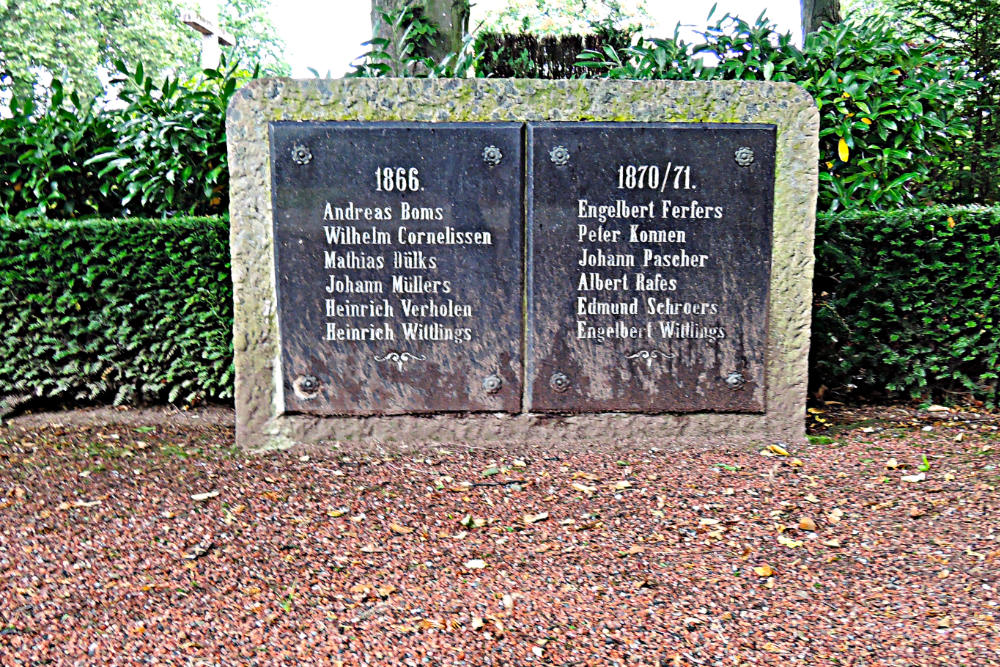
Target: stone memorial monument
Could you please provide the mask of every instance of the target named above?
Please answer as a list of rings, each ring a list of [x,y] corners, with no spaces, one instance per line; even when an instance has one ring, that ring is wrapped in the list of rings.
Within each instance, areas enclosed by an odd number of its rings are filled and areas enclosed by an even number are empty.
[[[726,82],[357,79],[301,81],[279,79],[254,81],[232,98],[227,123],[231,178],[231,244],[234,287],[237,441],[252,450],[321,443],[339,447],[498,439],[518,443],[702,441],[723,436],[787,442],[803,439],[811,300],[818,115],[811,98],[794,84]]]

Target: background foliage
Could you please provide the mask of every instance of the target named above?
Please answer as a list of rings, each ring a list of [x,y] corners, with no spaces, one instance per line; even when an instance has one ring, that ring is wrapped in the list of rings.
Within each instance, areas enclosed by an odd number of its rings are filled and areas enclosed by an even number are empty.
[[[166,75],[184,80],[199,72],[200,33],[178,21],[181,9],[197,9],[195,0],[99,0],[0,0],[0,25],[4,29],[0,47],[0,88],[9,88],[21,98],[37,93],[44,95],[44,87],[35,88],[36,81],[45,83],[48,76],[58,79],[67,90],[88,99],[103,94],[108,75],[113,73],[116,61],[124,62],[131,70],[142,66],[158,85]],[[270,0],[222,0],[219,15],[219,24],[236,38],[236,46],[224,48],[230,61],[258,63],[267,74],[287,75],[290,70],[282,56],[283,44],[267,15]]]
[[[555,79],[566,78],[577,78],[594,72],[579,63],[579,55],[587,50],[600,51],[606,46],[615,49],[623,49],[631,45],[633,30],[617,30],[607,26],[585,35],[537,36],[530,33],[507,34],[487,32],[479,33],[475,40],[474,50],[479,55],[475,64],[475,73],[478,77]]]
[[[244,70],[237,64],[205,72],[187,81],[167,77],[159,86],[141,65],[133,71],[118,63],[123,108],[101,112],[98,98],[64,93],[61,82],[54,80],[49,101],[39,101],[30,94],[11,99],[12,117],[0,119],[0,213],[21,218],[64,219],[97,215],[105,217],[134,215],[165,216],[176,214],[224,214],[228,209],[228,173],[225,131],[225,109],[237,87],[259,73]]]
[[[761,15],[754,24],[727,15],[703,32],[703,42],[691,45],[678,38],[644,39],[622,50],[609,47],[583,54],[580,58],[611,78],[699,80],[769,80],[797,82],[815,97],[821,113],[819,209],[833,211],[857,208],[889,208],[943,196],[941,176],[956,161],[956,143],[971,136],[969,121],[957,110],[973,86],[964,66],[933,44],[915,44],[893,26],[875,17],[829,26],[808,35],[803,50],[796,49],[788,34],[781,34]]]
[[[951,207],[935,206],[882,212],[860,211],[818,217],[817,226],[815,300],[811,354],[811,384],[870,398],[920,397],[949,402],[975,398],[996,404],[1000,360],[1000,207]]]
[[[5,323],[4,337],[0,338],[0,402],[15,403],[39,397],[62,402],[113,401],[117,403],[145,401],[195,402],[206,399],[232,398],[232,295],[228,246],[228,220],[217,218],[176,218],[169,220],[116,220],[27,222],[0,221],[0,317]]]

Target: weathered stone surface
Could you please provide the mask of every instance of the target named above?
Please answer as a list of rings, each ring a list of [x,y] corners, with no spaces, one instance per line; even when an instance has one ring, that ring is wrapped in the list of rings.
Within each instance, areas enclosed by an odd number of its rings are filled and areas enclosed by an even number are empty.
[[[770,243],[775,139],[774,126],[739,124],[529,123],[528,294],[527,380],[528,410],[555,412],[763,412],[765,407],[766,310],[770,268]]]
[[[803,439],[811,304],[812,250],[816,191],[818,112],[811,98],[797,86],[783,83],[735,82],[476,80],[271,80],[254,81],[233,96],[227,122],[231,179],[231,242],[235,307],[234,338],[236,373],[237,438],[240,445],[250,449],[287,447],[297,443],[343,444],[357,440],[408,443],[501,439],[559,444],[566,437],[608,442],[661,438],[697,442],[728,435],[790,441]],[[273,121],[332,121],[449,122],[490,121],[593,121],[759,123],[776,125],[775,182],[765,370],[765,413],[630,415],[615,413],[584,414],[555,419],[533,415],[449,414],[432,416],[315,417],[284,412],[274,266],[269,127]]]
[[[465,411],[519,411],[521,403],[522,126],[514,123],[273,123],[270,128],[279,331],[282,351],[283,412],[362,415]]]

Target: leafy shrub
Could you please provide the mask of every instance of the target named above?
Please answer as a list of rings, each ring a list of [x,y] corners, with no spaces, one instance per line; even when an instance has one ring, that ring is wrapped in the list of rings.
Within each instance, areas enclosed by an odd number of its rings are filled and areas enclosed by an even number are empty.
[[[114,400],[115,404],[140,401],[196,402],[206,399],[232,398],[232,295],[228,247],[228,222],[224,219],[174,218],[170,220],[0,221],[0,316],[6,324],[0,344],[0,402],[14,403],[33,397],[62,401]]]
[[[912,44],[889,23],[874,18],[828,26],[808,36],[804,50],[799,50],[762,15],[753,25],[728,15],[703,32],[703,44],[687,44],[677,38],[642,40],[625,49],[606,48],[581,55],[581,63],[605,72],[610,79],[769,80],[797,82],[815,97],[820,110],[820,210],[836,211],[858,207],[884,208],[911,204],[919,200],[949,163],[957,141],[969,136],[968,122],[955,110],[972,85],[964,69],[932,44]]]
[[[111,118],[99,112],[93,98],[81,98],[76,93],[64,94],[62,84],[57,80],[52,83],[48,106],[44,108],[30,95],[26,97],[12,96],[10,103],[11,117],[0,119],[0,214],[19,218],[67,218],[89,215],[111,215],[117,208],[117,201],[97,189],[97,169],[85,165],[86,160],[95,154],[99,147],[111,142]]]
[[[939,206],[882,212],[872,211],[819,216],[817,228],[816,267],[811,370],[811,384],[866,396],[917,397],[950,400],[973,397],[996,404],[1000,363],[1000,229],[1000,207],[951,208]]]
[[[201,78],[181,84],[177,79],[167,78],[158,88],[140,64],[131,73],[121,61],[116,64],[123,86],[118,96],[128,104],[119,114],[108,143],[102,152],[90,158],[87,164],[104,165],[99,173],[101,193],[119,195],[124,215],[158,216],[180,213],[205,215],[222,213],[228,210],[228,170],[225,125],[226,110],[231,96],[242,83],[257,76],[258,72],[247,72],[237,63],[218,69],[204,70]]]

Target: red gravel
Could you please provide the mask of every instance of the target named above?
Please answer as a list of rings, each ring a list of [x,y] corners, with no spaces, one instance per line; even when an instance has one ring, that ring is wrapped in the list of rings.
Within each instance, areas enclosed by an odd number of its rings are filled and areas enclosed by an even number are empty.
[[[0,664],[178,664],[513,665],[530,664],[659,665],[1000,665],[1000,540],[997,486],[1000,482],[1000,437],[993,422],[938,421],[928,431],[903,423],[867,433],[857,427],[781,456],[721,444],[713,450],[683,453],[644,446],[630,453],[529,451],[515,456],[499,448],[435,447],[421,457],[351,458],[311,452],[248,457],[232,449],[232,429],[211,423],[15,425],[0,427]],[[919,471],[928,455],[924,481],[901,481]],[[815,532],[798,528],[803,517],[815,522]]]

